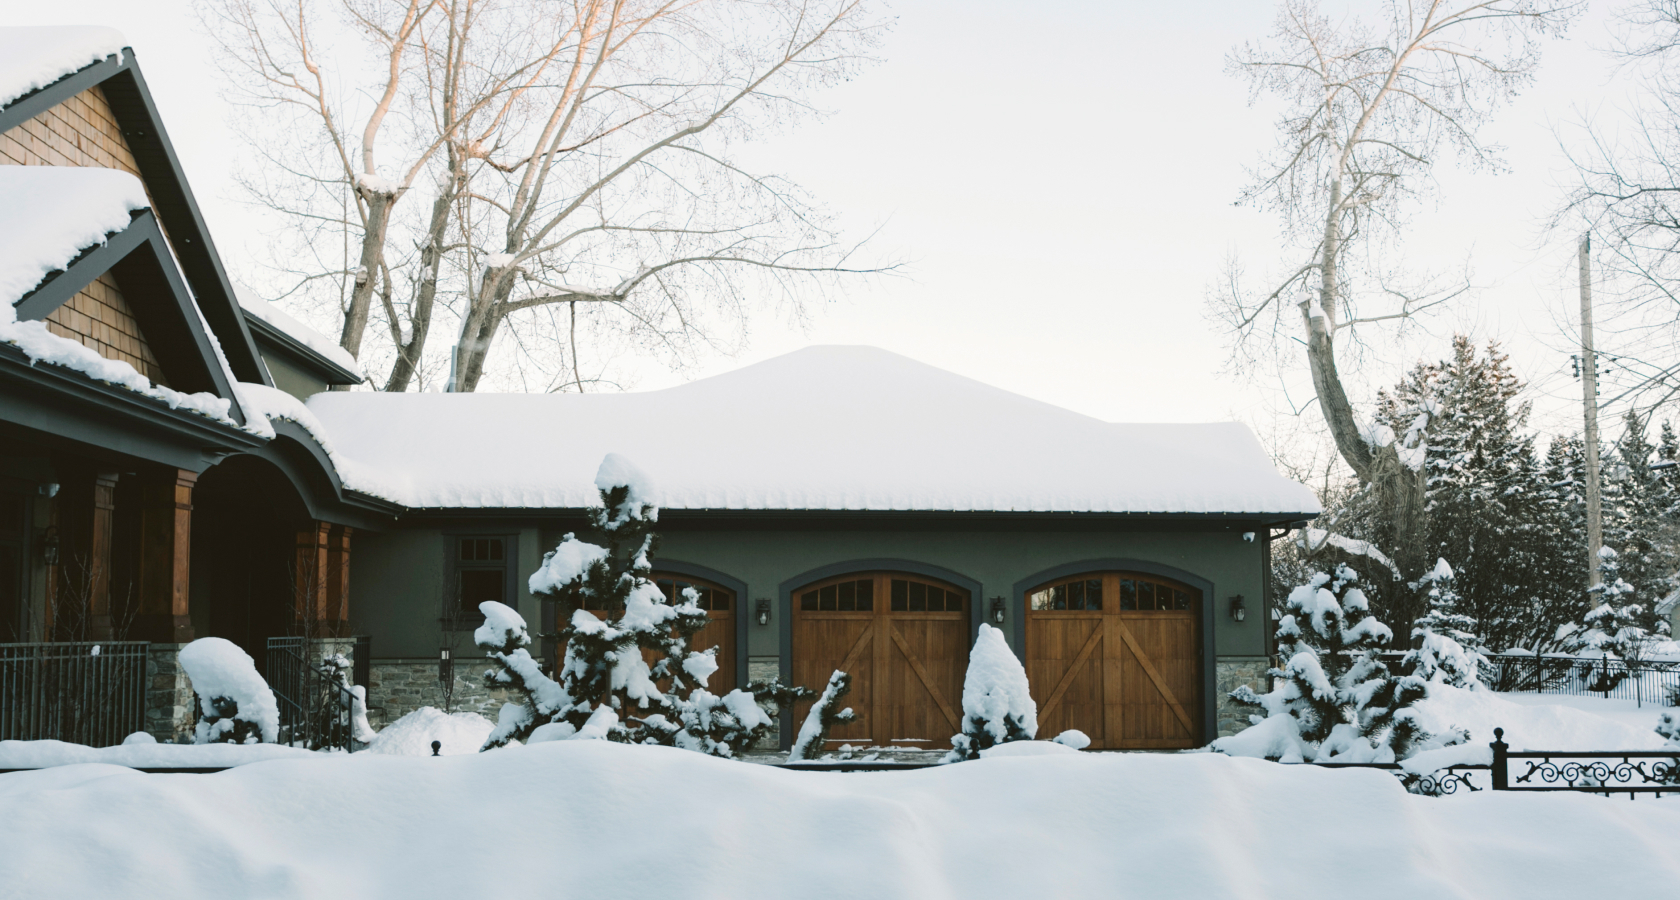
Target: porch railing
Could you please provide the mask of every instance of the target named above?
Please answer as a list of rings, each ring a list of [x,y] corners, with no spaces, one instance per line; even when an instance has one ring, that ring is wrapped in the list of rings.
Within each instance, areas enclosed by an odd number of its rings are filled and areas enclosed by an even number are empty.
[[[362,746],[355,740],[352,720],[353,698],[347,683],[336,676],[336,668],[321,661],[326,642],[302,637],[275,637],[267,640],[267,681],[275,696],[280,714],[279,743],[316,750],[325,749],[357,750]],[[357,669],[365,670],[367,663],[362,659],[370,645],[364,635],[355,639],[351,672],[342,673],[349,679]]]
[[[0,644],[0,740],[58,740],[97,747],[118,745],[126,736],[145,728],[148,642],[53,642]]]

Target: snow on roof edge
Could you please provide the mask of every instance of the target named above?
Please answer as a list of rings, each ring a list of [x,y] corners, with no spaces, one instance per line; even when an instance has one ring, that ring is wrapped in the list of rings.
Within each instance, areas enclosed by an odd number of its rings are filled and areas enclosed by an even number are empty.
[[[64,77],[113,55],[120,55],[127,43],[121,32],[109,27],[95,26],[15,26],[0,28],[0,107],[56,82]]]
[[[245,285],[235,283],[235,294],[240,307],[269,325],[293,338],[310,350],[331,363],[358,375],[363,374],[355,358],[324,334],[284,312],[275,305],[261,298]]]

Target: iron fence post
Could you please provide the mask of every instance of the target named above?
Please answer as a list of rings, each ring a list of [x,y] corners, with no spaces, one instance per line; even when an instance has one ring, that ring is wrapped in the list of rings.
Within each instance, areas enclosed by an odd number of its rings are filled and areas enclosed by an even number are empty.
[[[1491,743],[1493,758],[1491,773],[1492,790],[1508,790],[1508,760],[1507,756],[1508,746],[1503,740],[1503,728],[1494,728],[1495,741]]]

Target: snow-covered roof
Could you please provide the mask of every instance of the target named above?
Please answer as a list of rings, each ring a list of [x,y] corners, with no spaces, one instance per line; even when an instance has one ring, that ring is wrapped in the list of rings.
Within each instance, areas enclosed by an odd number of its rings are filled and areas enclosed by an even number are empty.
[[[860,510],[1313,514],[1320,508],[1311,490],[1280,476],[1251,432],[1242,424],[1113,424],[1043,403],[879,349],[855,346],[819,346],[674,388],[623,394],[447,394],[338,392],[315,395],[307,404],[341,455],[380,471],[408,507],[581,508],[599,501],[592,477],[608,452],[623,454],[650,476],[654,500],[667,509]]]
[[[31,26],[0,28],[0,106],[4,106],[24,95],[53,83],[63,77],[113,54],[120,54],[126,43],[121,33],[112,28],[91,26]]]
[[[84,249],[103,242],[109,233],[125,230],[131,222],[130,212],[149,206],[145,191],[139,179],[121,170],[98,168],[0,165],[0,299],[12,305],[37,286],[48,273],[62,269]]]
[[[33,362],[65,367],[161,401],[172,408],[190,410],[226,424],[236,424],[230,417],[230,400],[207,393],[187,394],[154,384],[127,362],[108,358],[74,340],[51,333],[41,321],[17,321],[15,304],[48,274],[65,268],[82,250],[105,241],[108,234],[125,230],[131,223],[130,211],[146,208],[149,202],[139,179],[123,171],[103,168],[0,165],[0,278],[0,341],[17,347]]]
[[[361,372],[356,359],[335,341],[320,332],[285,313],[276,306],[258,297],[248,288],[242,285],[235,285],[235,293],[242,309],[302,344],[310,350],[352,373]]]

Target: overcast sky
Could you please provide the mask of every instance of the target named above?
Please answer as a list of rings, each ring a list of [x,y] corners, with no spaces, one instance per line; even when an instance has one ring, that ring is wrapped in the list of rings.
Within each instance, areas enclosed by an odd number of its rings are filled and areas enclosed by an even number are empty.
[[[758,169],[782,172],[810,189],[857,235],[880,226],[875,246],[910,263],[906,275],[866,285],[823,307],[805,331],[766,318],[754,327],[748,351],[677,375],[649,368],[637,384],[644,389],[721,371],[812,343],[871,343],[1005,388],[1108,420],[1181,422],[1241,418],[1269,431],[1280,409],[1311,397],[1305,379],[1259,384],[1225,374],[1228,344],[1205,312],[1205,294],[1233,252],[1259,272],[1276,262],[1276,220],[1234,205],[1250,166],[1272,142],[1275,108],[1250,106],[1245,85],[1223,69],[1232,46],[1269,33],[1274,7],[1263,0],[1220,0],[1189,4],[1067,0],[1029,5],[998,0],[916,0],[896,4],[897,25],[879,51],[884,61],[816,99],[830,115],[746,151]],[[1507,149],[1508,175],[1476,174],[1440,167],[1441,200],[1414,217],[1407,246],[1420,267],[1472,265],[1478,289],[1408,345],[1384,341],[1365,381],[1387,384],[1420,355],[1441,356],[1454,329],[1505,342],[1519,371],[1532,382],[1541,425],[1568,427],[1579,419],[1579,389],[1570,378],[1568,357],[1576,293],[1571,239],[1540,231],[1568,179],[1554,134],[1583,113],[1605,116],[1623,102],[1623,88],[1600,49],[1608,44],[1606,22],[1620,4],[1596,3],[1565,39],[1548,44],[1536,83],[1483,134]],[[230,134],[207,42],[186,2],[82,0],[69,20],[47,3],[12,5],[7,24],[104,24],[123,30],[136,52],[224,257],[239,257],[254,231],[229,178],[238,143]]]

